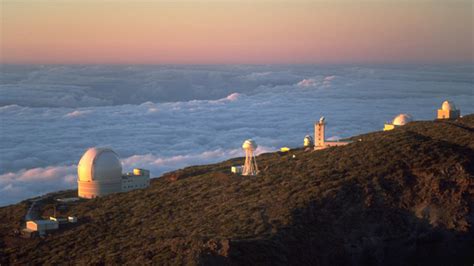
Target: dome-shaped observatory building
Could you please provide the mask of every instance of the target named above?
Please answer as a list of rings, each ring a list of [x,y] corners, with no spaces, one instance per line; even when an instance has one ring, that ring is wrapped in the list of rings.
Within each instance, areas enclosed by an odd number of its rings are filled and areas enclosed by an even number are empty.
[[[383,130],[386,131],[394,129],[396,127],[404,126],[406,124],[413,121],[413,117],[411,115],[407,114],[399,114],[393,119],[391,123],[386,123]]]
[[[411,115],[405,114],[399,114],[393,119],[392,124],[396,126],[402,126],[412,121],[413,121],[413,119]]]
[[[80,160],[78,166],[78,196],[82,198],[94,198],[99,196],[103,196],[108,194],[122,191],[122,166],[118,156],[113,150],[106,148],[89,148],[84,154]]]
[[[460,117],[460,110],[456,108],[455,104],[453,102],[449,101],[444,101],[442,104],[441,109],[438,109],[437,115],[437,119],[456,119]]]

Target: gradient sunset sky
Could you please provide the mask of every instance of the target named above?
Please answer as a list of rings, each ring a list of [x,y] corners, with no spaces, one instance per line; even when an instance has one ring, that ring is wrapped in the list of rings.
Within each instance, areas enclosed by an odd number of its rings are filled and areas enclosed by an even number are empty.
[[[195,0],[157,1],[69,0],[1,0],[1,6],[1,63],[66,63],[183,64],[222,64],[323,63],[438,63],[473,62],[473,1],[443,0],[375,0],[371,1],[341,0],[274,0]]]

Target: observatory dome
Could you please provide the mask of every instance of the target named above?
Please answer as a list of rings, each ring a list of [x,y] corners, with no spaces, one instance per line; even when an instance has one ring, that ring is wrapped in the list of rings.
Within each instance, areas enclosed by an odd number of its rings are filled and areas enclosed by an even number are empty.
[[[122,166],[118,156],[113,150],[106,148],[89,148],[84,154],[79,162],[78,167],[78,180],[83,182],[94,181],[108,181],[117,180],[121,182],[122,170]]]
[[[400,114],[396,116],[393,121],[392,124],[396,126],[402,126],[412,121],[413,120],[411,116],[407,114]]]
[[[448,101],[444,101],[442,105],[441,109],[447,111],[456,110],[456,108],[453,102]]]
[[[243,149],[249,149],[256,150],[256,149],[258,146],[255,141],[251,139],[246,139],[248,140],[245,140],[242,146]]]
[[[304,139],[303,143],[304,147],[308,147],[313,145],[313,140],[311,136],[310,135],[306,135],[304,138]]]

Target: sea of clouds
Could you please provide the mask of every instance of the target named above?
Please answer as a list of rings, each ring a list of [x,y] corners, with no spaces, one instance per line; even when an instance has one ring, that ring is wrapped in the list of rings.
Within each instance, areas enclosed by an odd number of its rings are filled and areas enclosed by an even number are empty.
[[[326,66],[244,66],[90,66],[25,66],[3,65],[0,72],[0,206],[9,204],[48,192],[76,187],[76,165],[87,148],[95,146],[111,147],[121,156],[124,172],[136,167],[148,168],[156,178],[165,172],[191,165],[216,162],[243,155],[240,147],[244,139],[253,138],[259,145],[258,153],[273,151],[282,146],[301,147],[304,136],[313,132],[313,123],[324,115],[328,122],[327,136],[336,139],[380,129],[398,113],[409,113],[419,120],[433,120],[437,109],[446,98],[454,101],[464,114],[474,113],[474,65],[466,65]]]

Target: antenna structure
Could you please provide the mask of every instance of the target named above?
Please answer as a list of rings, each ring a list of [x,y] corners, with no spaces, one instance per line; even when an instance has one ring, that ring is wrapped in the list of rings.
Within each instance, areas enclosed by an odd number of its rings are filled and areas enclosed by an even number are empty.
[[[245,163],[243,168],[242,175],[246,176],[250,176],[257,175],[259,171],[258,168],[254,152],[256,151],[257,146],[256,142],[251,139],[246,139],[248,140],[245,140],[242,146],[245,152]]]

